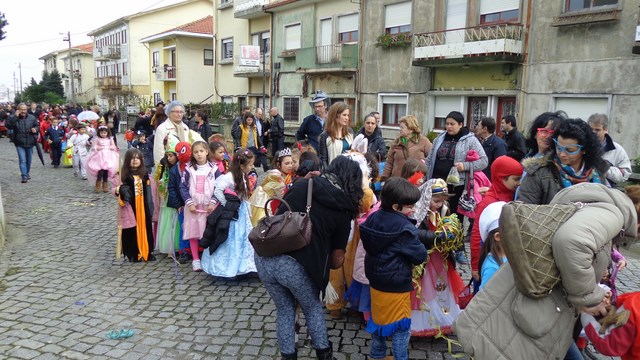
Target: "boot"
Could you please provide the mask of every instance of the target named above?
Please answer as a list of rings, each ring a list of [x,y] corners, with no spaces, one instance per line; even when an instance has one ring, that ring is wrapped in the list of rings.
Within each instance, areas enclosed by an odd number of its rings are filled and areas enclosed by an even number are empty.
[[[108,183],[107,181],[103,181],[102,184],[102,190],[104,193],[108,193]]]
[[[329,347],[325,349],[316,349],[316,356],[318,360],[336,360],[333,356],[332,348],[332,344],[333,343],[329,342]]]
[[[281,353],[281,360],[297,360],[297,351],[291,354],[287,354]]]
[[[100,180],[96,180],[95,187],[95,193],[99,193],[100,191],[100,185],[101,181]]]

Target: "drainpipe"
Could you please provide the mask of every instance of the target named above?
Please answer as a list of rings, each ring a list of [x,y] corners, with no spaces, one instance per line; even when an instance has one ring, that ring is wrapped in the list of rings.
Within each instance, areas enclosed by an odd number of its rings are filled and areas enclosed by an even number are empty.
[[[523,60],[521,68],[521,81],[520,88],[521,100],[519,103],[518,121],[522,124],[524,124],[524,118],[523,120],[525,98],[526,94],[525,90],[527,69],[528,56],[530,32],[532,15],[533,11],[533,0],[527,0],[527,14],[525,26],[524,25],[525,34],[523,42]]]
[[[263,5],[263,11],[268,14],[269,14],[270,18],[270,30],[269,28],[270,34],[270,63],[269,86],[269,95],[270,103],[269,110],[274,106],[273,91],[272,92],[274,79],[273,78],[274,69],[273,67],[275,54],[273,48],[274,30],[274,21],[273,12],[265,9]],[[263,117],[267,112],[266,105],[263,99],[263,105],[265,108]],[[284,111],[284,109],[281,110]]]
[[[363,57],[363,46],[365,34],[365,18],[364,16],[366,4],[366,0],[361,0],[360,5],[359,17],[360,29],[360,41],[358,41],[358,64],[355,75],[356,77],[355,82],[356,90],[355,88],[356,100],[356,109],[355,113],[358,114],[357,119],[361,119],[363,115],[361,112],[362,111],[361,104],[362,71]]]

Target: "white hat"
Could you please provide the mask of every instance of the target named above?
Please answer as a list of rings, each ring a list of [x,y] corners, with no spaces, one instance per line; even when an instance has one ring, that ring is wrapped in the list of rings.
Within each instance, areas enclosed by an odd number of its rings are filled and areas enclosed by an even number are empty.
[[[501,213],[502,207],[507,203],[502,201],[492,203],[485,208],[482,212],[479,219],[479,229],[482,241],[483,243],[488,237],[490,232],[495,229],[499,228],[499,218]]]

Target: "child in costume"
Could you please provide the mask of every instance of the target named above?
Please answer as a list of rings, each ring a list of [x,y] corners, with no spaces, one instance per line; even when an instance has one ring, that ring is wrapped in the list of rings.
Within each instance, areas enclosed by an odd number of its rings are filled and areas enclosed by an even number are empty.
[[[168,254],[171,258],[175,257],[176,247],[176,242],[181,235],[178,217],[178,209],[168,205],[169,200],[170,176],[171,170],[178,162],[177,153],[175,147],[178,144],[170,143],[166,145],[165,157],[161,160],[156,173],[157,193],[160,205],[158,216],[156,242],[156,250],[161,253]],[[178,208],[183,206],[179,204]]]
[[[151,197],[150,180],[143,162],[143,155],[138,149],[129,149],[125,154],[125,158],[120,173],[121,185],[116,189],[116,193],[119,197],[122,231],[121,241],[123,254],[132,262],[145,261],[155,261],[156,259],[153,254],[154,244],[152,237],[151,218],[153,211],[153,205]]]
[[[479,229],[483,243],[479,263],[481,264],[480,281],[479,289],[482,289],[499,268],[503,264],[507,262],[507,258],[502,245],[499,230],[499,219],[502,208],[507,202],[500,201],[488,205],[483,211],[479,219]]]
[[[221,175],[227,173],[229,169],[229,158],[223,143],[215,141],[209,143],[209,161],[213,163],[213,164],[219,171]]]
[[[211,245],[205,249],[202,255],[202,266],[204,271],[210,275],[229,278],[256,271],[254,259],[254,250],[248,239],[248,235],[251,230],[249,197],[251,193],[249,174],[252,170],[255,158],[253,152],[247,149],[241,148],[234,153],[228,173],[216,179],[215,196],[220,205],[215,211],[220,211],[233,205],[237,207],[237,216],[230,220],[227,236],[221,244]],[[214,231],[210,222],[207,227],[207,232]]]
[[[184,201],[180,194],[180,186],[183,175],[187,165],[191,160],[191,145],[187,142],[178,142],[175,147],[178,163],[169,170],[169,175],[167,197],[167,206],[176,210],[177,216],[177,222],[175,225],[176,236],[173,248],[179,253],[178,262],[181,264],[186,264],[193,258],[189,256],[190,244],[188,240],[182,240],[182,232],[184,221]],[[177,137],[174,139],[177,141]]]
[[[146,136],[146,132],[143,130],[138,130],[136,134],[138,139],[132,143],[132,147],[140,150],[144,157],[144,162],[146,167],[149,174],[151,174],[154,165],[153,150],[153,144],[147,140]]]
[[[420,191],[405,179],[393,176],[384,185],[381,194],[381,209],[370,215],[360,227],[360,236],[367,254],[365,256],[365,274],[370,283],[371,299],[371,316],[365,329],[372,334],[370,359],[384,359],[387,354],[386,336],[392,336],[393,359],[404,360],[408,359],[408,348],[411,332],[411,312],[412,270],[413,266],[423,263],[427,257],[427,250],[418,238],[418,231],[413,220],[409,216],[414,212],[414,205],[420,198]]]
[[[102,192],[108,192],[108,181],[117,175],[119,164],[119,153],[109,129],[107,126],[102,125],[98,128],[97,137],[92,139],[92,152],[87,156],[86,163],[89,176],[96,179],[95,188],[97,194],[102,186]]]
[[[44,138],[44,142],[50,146],[51,152],[52,164],[54,168],[58,168],[60,164],[60,160],[62,156],[62,143],[65,139],[65,131],[63,127],[58,125],[58,119],[54,118],[51,121],[51,126],[45,131]]]
[[[127,149],[131,148],[132,147],[132,143],[135,137],[135,132],[133,128],[130,128],[126,130],[125,135],[124,137],[127,142]]]
[[[219,173],[218,168],[208,161],[208,155],[209,148],[207,143],[203,141],[195,141],[191,147],[191,162],[186,167],[182,176],[180,188],[180,193],[185,203],[183,233],[182,235],[184,240],[189,240],[191,252],[193,258],[192,265],[192,270],[196,272],[202,271],[201,262],[199,256],[198,240],[201,238],[206,226],[207,215],[213,211],[217,203],[214,197],[214,190],[216,183],[216,178]]]
[[[260,219],[265,216],[264,210],[264,206],[268,199],[274,197],[283,198],[286,191],[292,182],[292,157],[290,148],[286,148],[276,152],[271,169],[266,172],[261,184],[253,193],[250,200],[252,217],[251,218],[254,227]],[[273,201],[269,203],[270,216],[275,213],[280,203],[279,201]]]
[[[73,148],[73,162],[74,176],[76,177],[80,174],[84,180],[87,180],[86,163],[86,158],[88,154],[89,142],[90,137],[86,133],[86,126],[83,124],[78,124],[77,129],[77,133],[71,135],[68,141]]]
[[[456,216],[447,216],[448,209],[445,203],[449,196],[446,182],[441,179],[430,179],[420,187],[421,196],[420,207],[416,206],[415,218],[417,222],[417,226],[427,231],[427,235],[423,238],[429,251],[429,256],[426,262],[415,268],[413,277],[415,290],[412,294],[411,331],[411,336],[434,336],[441,332],[449,335],[452,331],[451,327],[460,311],[458,304],[458,295],[464,287],[464,283],[455,268],[453,257],[454,250],[462,243],[462,226]],[[422,206],[428,204],[427,209]]]

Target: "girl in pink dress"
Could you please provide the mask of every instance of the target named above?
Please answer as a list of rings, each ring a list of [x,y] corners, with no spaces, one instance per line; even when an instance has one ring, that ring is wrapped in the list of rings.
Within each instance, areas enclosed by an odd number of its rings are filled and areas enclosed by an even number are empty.
[[[91,153],[87,156],[86,162],[87,172],[90,177],[96,179],[95,188],[95,193],[99,192],[101,186],[104,193],[108,192],[108,181],[117,176],[119,165],[119,154],[118,149],[115,144],[110,131],[107,126],[102,125],[97,128],[97,136],[91,140],[92,149]]]
[[[187,165],[183,174],[180,186],[180,193],[185,203],[183,234],[183,239],[188,240],[193,258],[192,265],[192,269],[197,272],[202,271],[201,261],[199,255],[198,241],[202,236],[206,226],[207,215],[213,211],[217,202],[214,196],[215,181],[218,168],[208,161],[208,152],[209,148],[206,142],[202,141],[195,141],[191,147],[191,163]]]

